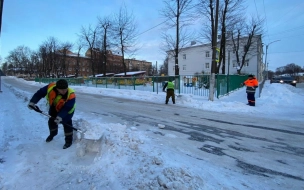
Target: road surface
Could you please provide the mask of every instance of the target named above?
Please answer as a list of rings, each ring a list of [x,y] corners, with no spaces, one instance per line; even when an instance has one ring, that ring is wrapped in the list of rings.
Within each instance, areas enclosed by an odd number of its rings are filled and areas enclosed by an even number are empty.
[[[179,150],[184,151],[187,155],[195,158],[199,160],[206,160],[215,166],[227,168],[242,173],[260,178],[264,181],[278,179],[288,187],[290,185],[296,188],[304,187],[304,174],[303,170],[304,162],[304,134],[303,123],[292,121],[277,120],[262,118],[248,114],[216,113],[218,112],[205,111],[179,106],[178,103],[169,105],[126,99],[125,97],[117,98],[109,96],[95,95],[83,93],[77,93],[77,111],[74,113],[85,114],[95,119],[99,118],[104,122],[111,122],[124,124],[128,126],[135,126],[140,130],[152,130],[154,134],[160,138],[166,133],[173,133],[187,136],[189,138],[184,139],[180,139]],[[3,81],[7,87],[10,85],[21,90],[33,93],[37,91],[37,87],[18,82],[17,80],[10,78],[4,78]],[[159,130],[157,127],[158,124],[165,124],[166,128]],[[168,140],[167,145],[174,146]]]

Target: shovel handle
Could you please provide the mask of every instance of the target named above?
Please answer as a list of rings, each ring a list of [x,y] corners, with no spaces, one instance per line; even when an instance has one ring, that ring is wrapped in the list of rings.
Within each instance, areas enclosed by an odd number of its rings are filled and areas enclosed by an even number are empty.
[[[28,106],[30,107],[35,111],[44,115],[50,118],[55,119],[55,118],[48,114],[47,114],[40,110],[38,106],[34,106],[30,105]],[[68,124],[60,122],[62,123],[60,124],[62,124],[69,127],[78,132],[83,133],[82,131]]]

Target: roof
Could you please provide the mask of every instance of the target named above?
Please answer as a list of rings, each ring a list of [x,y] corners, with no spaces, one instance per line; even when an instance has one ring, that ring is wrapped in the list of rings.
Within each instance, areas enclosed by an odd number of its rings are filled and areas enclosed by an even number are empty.
[[[105,75],[101,74],[95,74],[95,77],[103,77]],[[106,73],[106,76],[112,76],[116,73]],[[88,76],[91,77],[93,77],[93,75]]]
[[[132,76],[137,75],[144,74],[147,72],[145,71],[133,71],[131,72],[126,72],[127,77],[128,76]],[[117,73],[119,74],[115,74],[114,76],[125,76],[125,73]]]

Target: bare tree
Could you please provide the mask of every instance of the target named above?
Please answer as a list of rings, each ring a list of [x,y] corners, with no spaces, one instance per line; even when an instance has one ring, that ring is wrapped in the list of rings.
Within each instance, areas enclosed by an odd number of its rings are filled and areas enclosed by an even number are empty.
[[[84,46],[87,47],[90,52],[90,60],[91,68],[92,72],[94,78],[95,76],[96,61],[97,51],[96,53],[97,35],[98,27],[96,27],[92,28],[90,25],[88,29],[86,29],[83,27],[82,26],[80,37],[85,42]]]
[[[58,70],[59,73],[56,75],[58,76],[60,72],[61,76],[67,76],[67,72],[69,68],[69,64],[71,64],[67,61],[67,59],[68,61],[67,56],[71,51],[72,47],[73,49],[73,44],[69,42],[65,42],[61,44],[60,48],[61,49],[56,52],[59,57],[60,60],[60,64]]]
[[[125,75],[127,71],[127,67],[125,62],[125,58],[126,54],[134,54],[136,50],[135,46],[137,38],[136,39],[137,34],[135,19],[133,14],[128,12],[125,6],[124,6],[120,8],[119,13],[114,16],[113,26],[112,29],[115,35],[114,38],[116,47],[118,48],[122,56],[122,63]]]
[[[163,63],[164,64],[160,66],[160,76],[162,74],[166,75],[168,72],[168,67],[169,57],[167,56]]]
[[[107,70],[107,66],[108,58],[107,60],[108,48],[110,43],[109,42],[108,35],[110,28],[112,24],[112,19],[111,21],[110,17],[105,17],[103,18],[98,18],[100,27],[102,31],[102,50],[102,66],[103,76],[106,76]]]
[[[59,58],[56,54],[60,48],[59,44],[61,43],[54,37],[49,37],[48,39],[39,46],[39,53],[41,57],[42,61],[41,75],[48,77],[54,77],[58,74],[59,62]]]
[[[31,49],[30,51],[29,47],[23,46],[18,46],[18,47],[11,51],[9,53],[8,57],[6,58],[9,63],[13,65],[14,69],[14,72],[16,72],[20,74],[29,74],[29,68]]]
[[[244,13],[244,8],[243,6],[244,0],[223,0],[223,5],[220,5],[220,10],[219,14],[220,18],[220,26],[219,24],[220,32],[220,44],[218,61],[219,61],[217,66],[216,73],[219,73],[221,67],[222,69],[222,74],[225,74],[225,69],[226,63],[225,65],[226,59],[226,45],[227,39],[228,41],[231,36],[231,32],[230,32],[235,25],[240,22],[244,22],[243,11]]]
[[[256,49],[262,34],[263,20],[259,18],[256,18],[252,17],[250,21],[247,23],[236,25],[231,35],[233,51],[237,61],[237,73],[240,74],[243,67],[247,59],[251,56],[256,55],[257,51],[251,51],[251,49]]]
[[[34,51],[34,53],[33,51],[30,55],[30,59],[29,68],[28,66],[30,77],[31,77],[34,73],[36,78],[37,77],[37,73],[40,62],[40,60],[39,53]]]
[[[210,40],[211,38],[212,50],[212,57],[211,74],[210,79],[209,96],[209,100],[213,101],[214,97],[215,76],[216,73],[218,73],[217,66],[217,62],[216,58],[217,48],[218,28],[219,13],[219,9],[220,5],[219,4],[219,0],[211,0],[207,1],[201,0],[200,1],[198,8],[198,12],[203,15],[208,19],[207,25],[207,27],[209,22],[209,33],[207,33],[207,37],[208,35]]]
[[[75,77],[77,78],[79,74],[80,66],[80,58],[81,60],[80,55],[80,53],[84,45],[84,43],[80,40],[82,39],[79,39],[76,44],[77,51],[77,55],[75,69]]]
[[[196,18],[194,10],[195,5],[193,0],[164,0],[165,7],[161,10],[161,14],[167,21],[167,29],[174,28],[176,33],[174,38],[172,34],[163,33],[162,37],[164,41],[164,46],[165,50],[170,56],[174,57],[175,63],[175,75],[179,75],[178,55],[185,46],[190,43],[192,34],[188,33],[186,27],[190,25]]]
[[[286,74],[293,76],[298,75],[301,71],[302,70],[301,66],[297,65],[294,63],[289,63],[291,64],[287,64],[284,68],[284,71],[282,71]]]
[[[244,8],[243,6],[244,0],[223,0],[219,1],[219,14],[218,12],[219,20],[219,32],[214,35],[212,28],[214,28],[215,14],[216,3],[215,0],[208,0],[210,1],[203,0],[199,0],[199,5],[197,10],[199,14],[203,16],[206,20],[203,24],[201,35],[201,39],[206,39],[212,43],[212,36],[216,36],[217,47],[219,46],[218,50],[217,62],[215,72],[217,75],[222,67],[222,74],[225,74],[225,58],[227,45],[226,42],[230,39],[231,35],[230,35],[232,28],[238,23],[244,22],[243,14]],[[217,40],[221,40],[218,43]]]

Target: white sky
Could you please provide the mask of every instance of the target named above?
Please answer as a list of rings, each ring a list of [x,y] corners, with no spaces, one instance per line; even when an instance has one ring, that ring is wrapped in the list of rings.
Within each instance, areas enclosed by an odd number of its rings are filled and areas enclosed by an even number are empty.
[[[191,158],[181,151],[176,151],[185,148],[179,139],[187,139],[186,135],[175,132],[165,131],[151,125],[151,130],[160,131],[166,135],[161,139],[146,131],[139,130],[136,126],[128,127],[118,121],[114,123],[101,123],[99,119],[94,120],[88,119],[87,115],[75,114],[74,120],[91,129],[91,132],[102,132],[107,138],[98,144],[90,144],[90,152],[83,154],[83,141],[77,141],[67,150],[61,149],[63,143],[59,140],[54,140],[50,143],[44,143],[45,138],[48,133],[47,124],[47,118],[43,116],[40,117],[27,108],[27,103],[32,94],[2,84],[2,92],[0,98],[0,189],[112,189],[155,189],[161,184],[166,184],[169,188],[186,189],[283,189],[292,183],[296,187],[304,187],[303,181],[296,182],[276,180],[277,185],[275,188],[272,181],[260,183],[258,178],[253,178],[249,175],[245,175],[228,169],[214,166],[207,160],[199,160]],[[295,120],[303,124],[303,117],[304,89],[296,88],[288,85],[276,84],[270,84],[266,81],[261,98],[256,98],[256,107],[247,106],[245,87],[227,96],[211,102],[204,97],[183,94],[176,99],[176,105],[190,107],[207,111],[226,112],[242,114],[252,117],[264,117],[276,119]],[[73,87],[76,91],[138,100],[163,104],[165,96],[164,92],[156,93],[149,92],[87,87]],[[58,139],[63,138],[63,131],[59,129]],[[93,151],[101,147],[103,153],[93,153]],[[39,88],[42,84],[27,82]],[[21,79],[15,79],[25,82]]]

